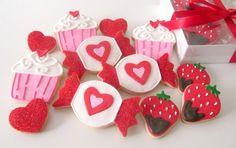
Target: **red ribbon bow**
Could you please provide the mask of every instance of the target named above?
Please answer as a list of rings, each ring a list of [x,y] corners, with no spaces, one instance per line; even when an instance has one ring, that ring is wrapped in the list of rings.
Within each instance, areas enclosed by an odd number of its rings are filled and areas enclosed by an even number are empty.
[[[211,23],[222,20],[224,20],[232,33],[235,39],[236,39],[236,25],[234,21],[235,19],[236,21],[236,9],[226,9],[221,0],[214,0],[214,4],[210,3],[205,0],[190,0],[189,6],[190,10],[179,11],[175,12],[174,13],[171,20],[163,23],[162,25],[170,29],[171,30],[196,26]]]

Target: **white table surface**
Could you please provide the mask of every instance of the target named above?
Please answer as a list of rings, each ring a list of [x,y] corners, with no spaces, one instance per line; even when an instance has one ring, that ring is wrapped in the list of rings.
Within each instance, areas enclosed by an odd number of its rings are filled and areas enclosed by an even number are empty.
[[[46,125],[42,132],[38,134],[29,134],[16,131],[8,124],[8,118],[10,111],[17,107],[26,105],[25,103],[17,102],[12,99],[10,95],[13,74],[10,69],[12,65],[18,61],[21,57],[29,54],[27,43],[27,34],[33,30],[40,30],[47,34],[53,34],[53,26],[58,20],[61,17],[70,10],[78,9],[85,15],[92,17],[98,21],[105,17],[114,18],[123,17],[129,21],[129,35],[134,27],[143,24],[151,19],[156,19],[156,16],[162,15],[158,11],[158,0],[62,0],[0,0],[0,58],[0,64],[2,69],[0,71],[0,146],[5,148],[26,147],[42,148],[51,147],[114,147],[141,147],[157,147],[166,148],[183,147],[181,148],[194,147],[236,148],[236,64],[219,64],[205,65],[212,77],[212,83],[216,84],[221,92],[222,110],[218,117],[212,121],[191,125],[187,125],[179,121],[169,134],[160,139],[152,139],[145,131],[143,120],[138,116],[139,125],[131,128],[130,127],[127,138],[123,138],[115,126],[101,129],[96,129],[90,128],[80,123],[74,114],[71,109],[63,110],[56,110],[50,105],[49,117]],[[181,103],[181,95],[178,90],[169,88],[163,85],[159,85],[156,89],[149,93],[150,95],[163,89],[172,96],[172,100],[180,107]],[[92,79],[97,79],[94,75],[86,73],[81,81]],[[62,60],[63,56],[59,51],[53,54]],[[179,65],[174,54],[171,60],[176,63],[176,67]],[[121,92],[124,98],[131,95]],[[142,95],[147,96],[148,94]]]

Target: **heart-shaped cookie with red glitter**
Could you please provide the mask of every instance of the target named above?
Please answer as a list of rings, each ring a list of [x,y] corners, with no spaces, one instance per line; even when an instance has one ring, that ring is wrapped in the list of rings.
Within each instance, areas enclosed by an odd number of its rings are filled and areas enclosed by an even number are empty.
[[[12,111],[11,112],[9,116],[9,122],[11,126],[15,129],[23,132],[27,132],[31,133],[40,132],[44,125],[46,121],[48,114],[48,107],[46,102],[42,99],[34,99],[25,107],[21,107],[17,108]]]

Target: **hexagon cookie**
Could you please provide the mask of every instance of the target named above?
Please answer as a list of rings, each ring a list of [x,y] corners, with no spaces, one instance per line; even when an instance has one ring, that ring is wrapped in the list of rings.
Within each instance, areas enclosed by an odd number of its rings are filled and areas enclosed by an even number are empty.
[[[72,101],[71,105],[74,112],[80,121],[85,124],[91,127],[104,127],[104,126],[112,124],[114,121],[121,105],[122,101],[122,99],[120,95],[116,89],[110,85],[101,81],[91,80],[93,81],[88,81],[80,85]]]
[[[110,65],[115,65],[119,60],[122,54],[119,47],[114,38],[109,37],[105,36],[95,36],[90,38],[89,38],[82,42],[77,50],[77,51],[86,70],[94,72],[97,72],[102,70],[102,63],[106,63]]]

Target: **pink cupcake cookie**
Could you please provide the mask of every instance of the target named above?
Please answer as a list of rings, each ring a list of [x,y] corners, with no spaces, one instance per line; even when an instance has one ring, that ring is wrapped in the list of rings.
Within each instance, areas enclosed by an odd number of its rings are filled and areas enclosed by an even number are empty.
[[[59,22],[54,26],[54,30],[57,35],[58,40],[60,47],[63,52],[66,51],[75,52],[82,41],[92,36],[95,36],[96,34],[97,23],[93,19],[83,15],[78,12],[80,11],[70,11],[65,17],[61,18]]]
[[[111,124],[114,123],[117,114],[122,103],[122,99],[119,93],[115,88],[108,84],[101,81],[92,80],[81,84],[80,85],[71,103],[72,108],[74,112],[80,121],[86,125],[87,125],[91,127],[103,127]]]
[[[54,91],[56,87],[60,76],[62,75],[63,71],[62,67],[55,58],[51,57],[47,54],[45,56],[39,57],[34,51],[34,53],[28,56],[23,58],[13,66],[12,70],[15,74],[14,80],[13,82],[11,96],[15,99],[17,100],[30,101],[36,98],[38,98],[42,99],[47,102],[51,99]]]
[[[148,23],[142,26],[136,27],[133,31],[133,36],[135,44],[135,49],[137,54],[142,54],[150,57],[156,60],[157,59],[163,55],[164,53],[168,53],[170,57],[171,56],[176,40],[174,35],[169,29],[165,27],[160,24],[160,21],[154,22],[150,21],[150,23]]]
[[[106,63],[111,65],[115,65],[119,60],[122,54],[119,47],[116,42],[115,39],[107,36],[95,36],[90,38],[89,38],[82,42],[79,47],[77,51],[78,55],[79,55],[82,62],[86,70],[92,71],[93,72],[97,72],[102,70],[102,63]]]

